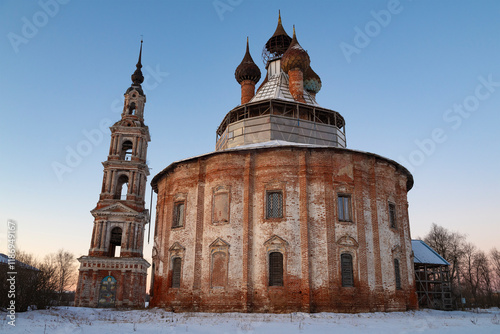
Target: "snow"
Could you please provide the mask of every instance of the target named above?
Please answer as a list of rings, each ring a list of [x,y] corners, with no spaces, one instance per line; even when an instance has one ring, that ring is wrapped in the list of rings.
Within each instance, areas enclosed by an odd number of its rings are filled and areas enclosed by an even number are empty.
[[[49,333],[53,334],[74,333],[124,334],[129,333],[260,333],[264,334],[319,333],[369,333],[373,334],[408,333],[444,333],[463,334],[500,333],[500,308],[471,311],[446,311],[428,310],[386,313],[364,313],[356,314],[326,313],[260,314],[238,313],[177,313],[167,312],[161,309],[119,311],[110,309],[58,307],[47,310],[39,310],[16,314],[16,327],[9,325],[6,313],[1,313],[0,333]]]
[[[226,149],[225,151],[238,150],[252,149],[272,147],[289,146],[315,147],[321,148],[324,147],[328,147],[330,146],[323,145],[319,145],[303,143],[290,142],[281,140],[270,140],[272,141],[262,142],[256,143],[243,145]]]

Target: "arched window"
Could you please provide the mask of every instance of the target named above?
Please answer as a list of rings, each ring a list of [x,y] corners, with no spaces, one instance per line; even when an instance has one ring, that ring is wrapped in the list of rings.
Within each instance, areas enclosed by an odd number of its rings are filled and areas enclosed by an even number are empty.
[[[400,268],[399,261],[398,259],[394,259],[395,280],[396,285],[396,289],[400,290],[401,288],[402,290],[401,283]]]
[[[135,102],[131,102],[133,103],[130,103],[128,113],[130,115],[134,115],[136,111],[136,106]]]
[[[179,257],[175,257],[172,261],[172,283],[171,287],[174,288],[178,288],[180,287],[181,277],[181,269],[182,259]]]
[[[120,159],[123,160],[130,161],[132,156],[132,151],[133,145],[131,141],[127,140],[128,141],[123,142],[122,147],[120,153]]]
[[[341,271],[342,283],[342,287],[352,287],[354,286],[353,273],[353,268],[352,255],[347,253],[343,253],[342,255],[341,253]]]
[[[120,176],[117,181],[117,184],[114,199],[117,199],[126,200],[127,195],[128,191],[128,177],[125,175],[120,175]]]
[[[279,252],[271,252],[269,255],[269,286],[283,286],[283,254]]]
[[[109,256],[112,257],[119,257],[120,255],[121,250],[122,230],[120,227],[114,227],[111,231],[111,235],[109,249]]]

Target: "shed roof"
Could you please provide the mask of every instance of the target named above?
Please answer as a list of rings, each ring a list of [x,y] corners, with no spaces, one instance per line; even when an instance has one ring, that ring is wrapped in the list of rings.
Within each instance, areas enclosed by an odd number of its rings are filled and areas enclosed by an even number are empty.
[[[439,265],[443,265],[447,266],[451,264],[442,257],[433,249],[431,247],[421,240],[411,240],[412,247],[414,254],[414,263],[425,264]]]

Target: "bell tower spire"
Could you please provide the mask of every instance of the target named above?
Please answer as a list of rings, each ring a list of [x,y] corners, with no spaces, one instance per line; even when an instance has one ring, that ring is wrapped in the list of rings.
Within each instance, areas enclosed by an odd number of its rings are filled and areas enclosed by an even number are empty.
[[[139,54],[138,62],[136,65],[136,69],[132,76],[131,75],[133,86],[139,86],[143,83],[144,79],[141,69],[142,69],[141,57],[142,55],[142,48],[143,40],[141,39],[140,53]]]
[[[141,69],[142,39],[136,71],[131,76],[132,84],[124,93],[124,106],[121,119],[111,126],[111,141],[107,160],[103,162],[104,172],[101,191],[97,205],[91,212],[94,218],[93,232],[90,244],[89,255],[80,257],[79,277],[75,299],[75,306],[96,307],[144,307],[144,299],[146,291],[147,268],[151,265],[143,258],[143,243],[145,226],[149,223],[149,213],[145,206],[145,193],[149,170],[146,159],[148,143],[150,139],[149,129],[144,123],[144,108],[146,97],[141,86],[144,79]]]

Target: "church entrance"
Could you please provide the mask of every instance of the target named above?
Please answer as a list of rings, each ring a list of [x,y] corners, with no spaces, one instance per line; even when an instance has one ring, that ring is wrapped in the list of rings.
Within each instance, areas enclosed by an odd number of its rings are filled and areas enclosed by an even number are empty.
[[[115,278],[111,276],[106,276],[101,282],[99,293],[98,307],[106,308],[110,308],[115,307],[116,288],[117,282]]]

